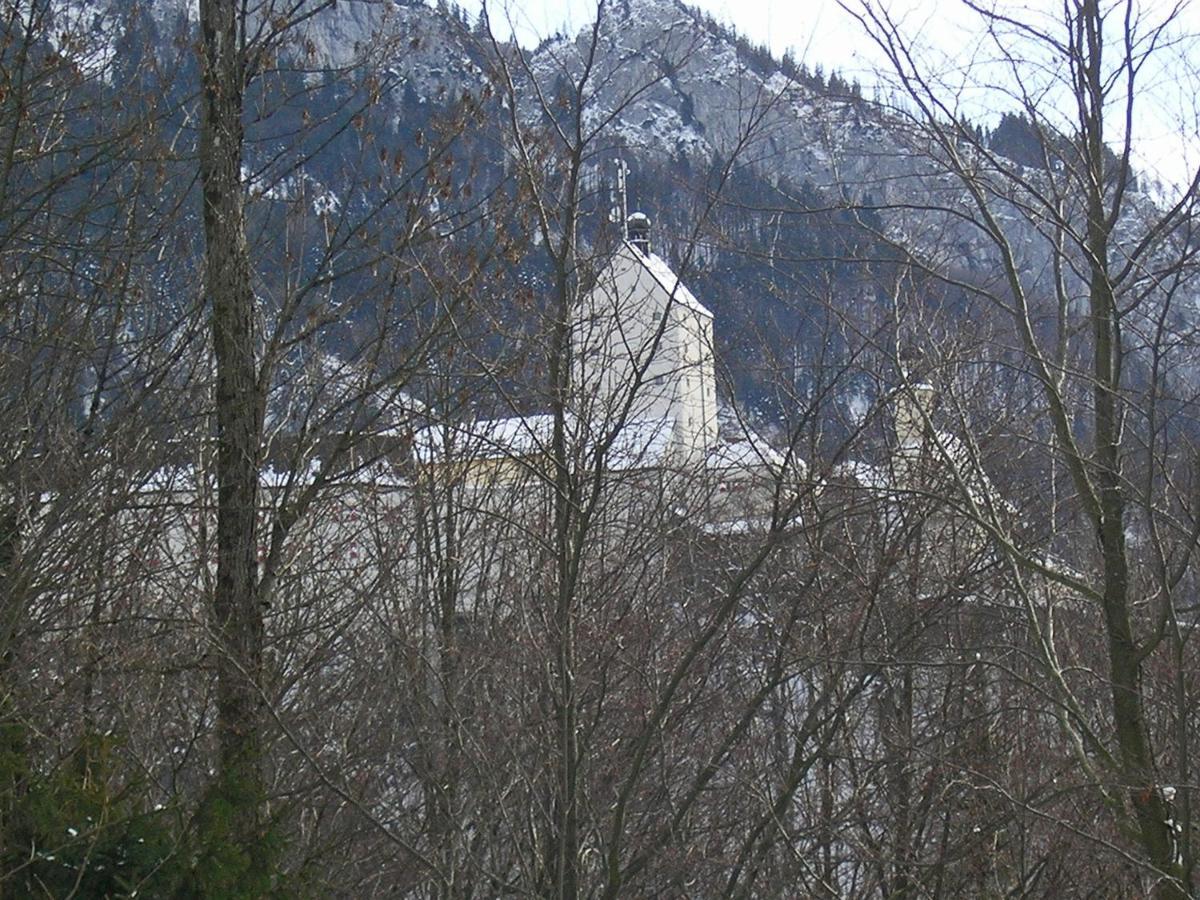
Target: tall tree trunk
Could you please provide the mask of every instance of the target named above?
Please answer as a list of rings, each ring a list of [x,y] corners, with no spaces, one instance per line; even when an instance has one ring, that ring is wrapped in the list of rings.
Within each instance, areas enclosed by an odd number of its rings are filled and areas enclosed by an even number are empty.
[[[12,572],[17,559],[20,539],[20,517],[15,497],[0,495],[4,505],[0,510],[0,854],[14,846],[10,833],[11,814],[26,784],[29,755],[25,724],[18,706],[11,674],[14,646],[24,607],[20,589],[14,582]]]
[[[1108,177],[1104,136],[1105,71],[1102,66],[1103,40],[1103,15],[1096,0],[1086,0],[1082,7],[1075,36],[1080,60],[1077,93],[1083,113],[1083,138],[1089,174],[1086,243],[1089,259],[1089,301],[1093,335],[1093,394],[1096,452],[1095,466],[1099,513],[1097,528],[1103,575],[1103,606],[1110,669],[1112,708],[1121,768],[1137,822],[1141,845],[1154,866],[1169,877],[1155,887],[1155,896],[1172,898],[1189,896],[1181,884],[1167,808],[1156,784],[1154,748],[1146,720],[1139,651],[1131,620],[1132,590],[1125,535],[1127,496],[1122,470],[1123,413],[1121,408],[1122,348],[1119,317],[1110,274],[1109,242],[1116,219],[1107,212]]]
[[[570,469],[566,429],[569,389],[569,313],[574,297],[565,262],[559,262],[557,294],[561,304],[554,339],[555,352],[550,360],[550,372],[554,395],[554,430],[552,447],[555,467],[553,528],[556,554],[555,603],[553,630],[557,746],[558,763],[554,799],[554,828],[549,869],[553,879],[553,897],[557,900],[572,900],[579,895],[579,776],[582,763],[578,731],[578,714],[575,675],[575,607],[580,548],[574,539],[578,524],[575,512],[577,493]],[[573,211],[569,210],[567,218],[570,235],[574,233]]]
[[[914,710],[912,666],[904,662],[895,682],[889,684],[884,701],[884,734],[886,745],[885,777],[891,810],[891,857],[887,896],[894,898],[910,898],[915,894],[912,777],[912,721]]]
[[[201,0],[202,114],[200,141],[200,165],[206,250],[206,280],[216,367],[217,463],[217,573],[211,614],[216,635],[218,770],[202,819],[203,855],[222,861],[212,891],[247,896],[263,892],[269,878],[270,862],[266,853],[260,680],[264,621],[257,597],[256,524],[258,473],[263,404],[256,378],[254,308],[249,253],[246,239],[241,174],[243,135],[242,112],[246,72],[241,6],[232,0]]]
[[[1179,874],[1166,806],[1156,784],[1154,753],[1145,715],[1139,652],[1131,623],[1131,587],[1125,535],[1125,498],[1121,472],[1121,424],[1118,404],[1119,368],[1114,299],[1106,276],[1107,235],[1093,224],[1097,210],[1093,208],[1089,229],[1089,244],[1093,259],[1091,302],[1095,345],[1094,362],[1095,385],[1094,394],[1097,453],[1097,480],[1101,511],[1098,533],[1103,568],[1103,605],[1110,668],[1112,709],[1121,765],[1138,824],[1142,846],[1156,868],[1177,878]],[[1156,897],[1187,897],[1187,893],[1177,883],[1163,882],[1156,891]]]

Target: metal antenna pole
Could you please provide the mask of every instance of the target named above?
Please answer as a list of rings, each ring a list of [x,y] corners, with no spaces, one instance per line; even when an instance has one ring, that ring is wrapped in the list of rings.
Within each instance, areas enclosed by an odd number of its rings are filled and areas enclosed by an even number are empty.
[[[628,225],[627,176],[628,166],[624,159],[620,158],[617,162],[617,176],[620,207],[620,220],[623,240],[629,240]]]

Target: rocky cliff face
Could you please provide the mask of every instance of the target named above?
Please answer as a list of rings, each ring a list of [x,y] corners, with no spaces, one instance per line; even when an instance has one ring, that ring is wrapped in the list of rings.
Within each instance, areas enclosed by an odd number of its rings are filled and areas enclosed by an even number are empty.
[[[592,67],[585,96],[584,126],[594,128],[596,143],[650,158],[686,160],[695,166],[738,153],[768,176],[821,185],[856,185],[886,193],[888,179],[879,177],[881,165],[904,167],[910,157],[895,133],[900,124],[889,122],[845,84],[816,87],[814,78],[767,56],[677,0],[622,0],[609,6],[593,40],[592,30],[549,37],[528,54],[528,69],[519,72],[527,122],[540,116],[539,99],[550,100],[563,79],[577,79],[586,63]],[[484,89],[493,48],[483,32],[461,14],[428,6],[368,0],[333,4],[271,42],[288,68],[305,72],[311,85],[332,71],[361,67],[389,80],[381,102],[399,113],[405,97],[424,103],[445,103]],[[81,56],[121,77],[121,56],[134,40],[151,42],[160,61],[174,62],[197,22],[196,0],[160,0],[133,7],[112,0],[56,0],[46,39],[55,44],[67,36],[88,49]],[[254,26],[266,35],[279,25],[268,17]]]

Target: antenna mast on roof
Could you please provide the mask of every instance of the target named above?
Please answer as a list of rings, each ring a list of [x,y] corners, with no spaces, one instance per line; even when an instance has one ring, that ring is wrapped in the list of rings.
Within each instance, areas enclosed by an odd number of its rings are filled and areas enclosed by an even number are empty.
[[[627,182],[628,166],[623,158],[617,158],[617,190],[619,206],[615,211],[619,216],[619,221],[622,232],[622,240],[629,240],[628,221]]]

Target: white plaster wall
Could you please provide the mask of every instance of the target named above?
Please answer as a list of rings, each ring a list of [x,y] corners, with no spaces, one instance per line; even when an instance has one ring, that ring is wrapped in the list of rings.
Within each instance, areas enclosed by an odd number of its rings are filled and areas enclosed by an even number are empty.
[[[690,311],[681,311],[679,333],[683,339],[684,349],[681,355],[676,412],[676,439],[682,450],[689,456],[705,453],[717,443],[716,389],[714,363],[712,319]]]
[[[716,441],[716,410],[711,315],[680,287],[673,295],[642,263],[635,250],[625,245],[616,252],[593,289],[583,301],[572,325],[579,413],[601,429],[628,406],[630,420],[671,419],[677,448],[687,458],[701,456]]]

